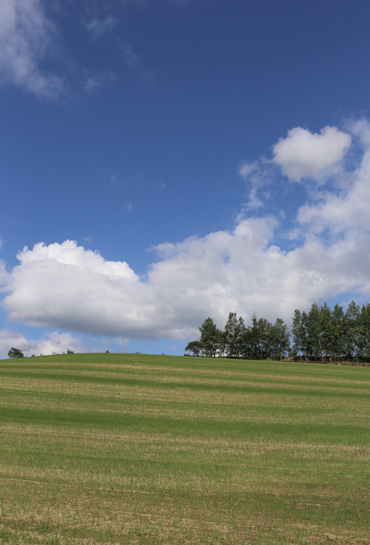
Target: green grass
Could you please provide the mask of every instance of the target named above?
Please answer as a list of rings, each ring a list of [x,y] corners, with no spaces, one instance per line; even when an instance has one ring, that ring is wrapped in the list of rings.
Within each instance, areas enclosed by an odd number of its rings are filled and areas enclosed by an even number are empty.
[[[370,445],[369,420],[370,398],[370,368],[295,363],[243,361],[126,354],[89,354],[42,357],[0,361],[0,544],[75,545],[161,544],[176,545],[352,544],[370,544]]]

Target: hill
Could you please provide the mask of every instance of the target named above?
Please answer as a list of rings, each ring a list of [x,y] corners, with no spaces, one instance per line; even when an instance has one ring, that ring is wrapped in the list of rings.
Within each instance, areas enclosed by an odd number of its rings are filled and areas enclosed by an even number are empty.
[[[289,362],[246,361],[129,354],[74,354],[0,361],[0,544],[82,545],[99,544],[243,545],[348,543],[370,543],[370,489],[370,443],[369,424],[370,368],[327,366]]]

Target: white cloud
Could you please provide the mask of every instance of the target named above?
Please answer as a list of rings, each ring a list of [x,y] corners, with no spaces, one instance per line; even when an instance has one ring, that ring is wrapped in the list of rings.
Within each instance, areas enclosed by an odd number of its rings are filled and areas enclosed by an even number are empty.
[[[278,246],[275,236],[280,223],[272,216],[245,219],[241,215],[234,230],[213,232],[203,237],[192,237],[176,244],[167,243],[156,246],[158,261],[152,264],[145,279],[140,277],[124,262],[107,261],[102,256],[71,241],[46,245],[40,243],[19,253],[19,264],[8,274],[3,266],[3,276],[8,292],[3,304],[10,321],[62,330],[128,339],[195,338],[198,333],[197,328],[207,316],[212,316],[220,327],[224,325],[229,312],[234,311],[248,319],[253,312],[272,320],[279,316],[290,323],[295,308],[306,309],[313,303],[354,294],[366,297],[370,295],[370,216],[367,211],[370,200],[370,126],[365,123],[356,123],[350,129],[356,146],[360,137],[362,156],[349,172],[340,172],[349,179],[341,191],[334,185],[331,190],[316,194],[317,200],[299,208],[295,232],[304,241],[289,251]],[[250,177],[257,176],[251,191],[265,183],[269,166],[259,161],[254,168],[243,172]],[[327,133],[344,134],[334,128],[322,131],[324,146]],[[45,338],[43,342],[56,344],[57,338]],[[347,135],[344,141],[348,142],[352,139]],[[256,207],[258,198],[255,191]]]
[[[1,0],[0,5],[0,76],[4,84],[10,84],[27,90],[41,98],[57,98],[63,90],[63,81],[54,74],[42,70],[41,64],[50,49],[54,31],[51,23],[45,14],[40,0]]]
[[[60,354],[65,352],[69,349],[75,352],[86,352],[86,345],[82,341],[72,334],[68,332],[65,333],[53,332],[44,337],[43,339],[35,341],[28,341],[28,346],[25,353],[28,356],[33,354],[37,355],[41,354],[46,355],[55,353]]]
[[[49,355],[55,353],[60,354],[65,352],[69,349],[75,352],[86,352],[86,345],[77,337],[70,333],[64,333],[52,332],[46,335],[42,338],[38,340],[29,340],[21,332],[4,329],[0,331],[0,359],[6,359],[8,352],[12,347],[22,350],[25,356],[40,355]]]
[[[301,224],[318,234],[328,228],[333,233],[356,233],[360,239],[370,228],[370,215],[369,211],[370,195],[370,125],[362,120],[353,125],[353,133],[361,138],[361,145],[364,151],[359,165],[346,175],[349,181],[346,185],[347,189],[337,193],[328,191],[319,193],[314,204],[305,204],[298,210],[298,219]]]
[[[294,128],[288,131],[288,135],[285,139],[281,139],[273,146],[274,158],[274,162],[281,167],[282,172],[292,180],[299,181],[303,178],[308,177],[316,177],[331,167],[337,164],[344,156],[351,144],[351,137],[349,134],[342,132],[335,127],[326,126],[319,133],[313,133],[300,127]]]
[[[4,330],[0,330],[0,359],[6,358],[9,350],[14,347],[25,351],[28,346],[28,342],[26,338],[20,333],[16,331]]]
[[[139,279],[126,263],[106,261],[96,253],[78,246],[74,242],[68,241],[61,244],[54,244],[47,246],[36,244],[32,250],[24,249],[18,256],[21,264],[13,270],[11,277],[12,294],[4,300],[12,321],[25,322],[37,325],[49,325],[56,328],[118,336],[122,334],[122,322],[131,330],[136,330],[138,323],[142,324],[141,309],[148,304],[148,294],[141,284]]]
[[[253,312],[273,320],[279,315],[289,323],[295,308],[307,308],[312,302],[331,298],[350,291],[368,293],[370,282],[370,254],[364,250],[369,243],[369,237],[364,237],[362,242],[327,248],[318,238],[312,235],[297,249],[286,252],[273,243],[278,221],[271,217],[241,220],[233,231],[218,231],[201,238],[190,238],[178,244],[163,244],[156,247],[161,259],[151,266],[146,279],[140,279],[125,262],[104,261],[103,257],[70,241],[49,245],[37,244],[31,249],[25,248],[18,256],[20,263],[11,273],[10,292],[3,303],[10,320],[33,325],[106,336],[142,339],[157,339],[166,337],[180,339],[196,336],[198,327],[207,316],[211,316],[223,327],[230,310],[249,318]]]

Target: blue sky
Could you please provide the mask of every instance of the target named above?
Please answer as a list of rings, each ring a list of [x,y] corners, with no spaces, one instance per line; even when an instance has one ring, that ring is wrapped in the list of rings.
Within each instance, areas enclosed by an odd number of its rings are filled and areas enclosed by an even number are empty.
[[[25,354],[75,351],[134,351],[181,354],[187,341],[196,338],[198,326],[210,315],[221,328],[232,310],[248,319],[253,312],[272,320],[282,316],[290,326],[294,308],[307,309],[314,301],[346,304],[352,297],[360,303],[370,301],[370,128],[369,119],[370,73],[369,3],[365,1],[221,0],[80,0],[3,0],[0,6],[0,176],[1,198],[0,237],[0,357],[5,357],[11,345],[23,349]]]

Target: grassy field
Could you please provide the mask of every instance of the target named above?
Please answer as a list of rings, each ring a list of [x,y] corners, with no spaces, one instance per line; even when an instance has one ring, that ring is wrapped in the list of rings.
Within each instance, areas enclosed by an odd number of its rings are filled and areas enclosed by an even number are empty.
[[[188,544],[260,545],[275,544],[370,544],[370,368],[310,364],[222,360],[126,354],[90,354],[46,357],[0,361],[0,544],[82,545],[117,544],[183,545]]]

